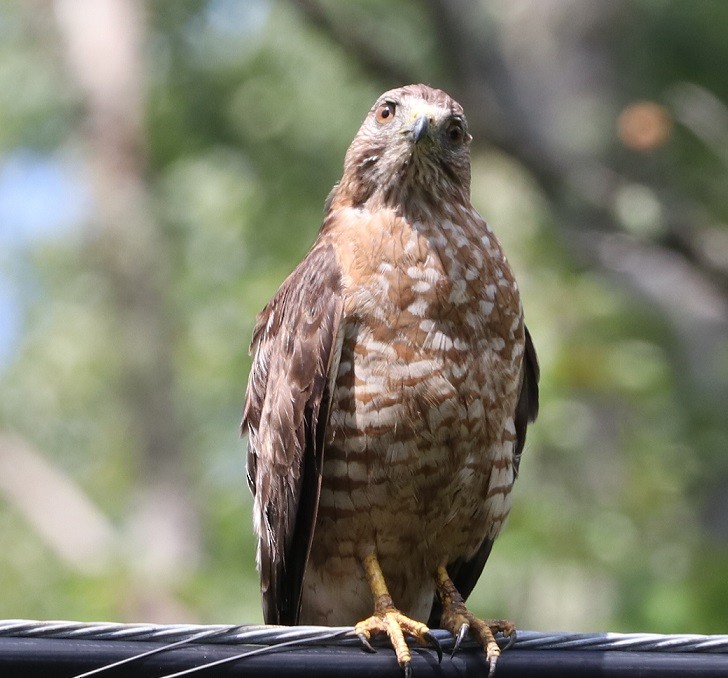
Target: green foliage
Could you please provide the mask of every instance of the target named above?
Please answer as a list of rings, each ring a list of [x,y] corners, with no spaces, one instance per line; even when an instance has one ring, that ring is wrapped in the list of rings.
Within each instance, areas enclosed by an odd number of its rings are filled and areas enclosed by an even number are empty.
[[[181,429],[173,465],[191,518],[175,568],[149,564],[137,520],[152,478],[124,382],[128,367],[119,348],[119,299],[98,254],[102,217],[91,207],[79,224],[37,237],[5,237],[16,226],[0,223],[0,283],[10,284],[19,303],[21,333],[8,361],[0,364],[0,430],[28,440],[113,529],[114,541],[88,569],[62,558],[10,495],[0,501],[0,529],[6,546],[0,553],[0,614],[7,617],[187,621],[250,623],[261,621],[243,443],[238,434],[255,315],[306,251],[320,223],[324,199],[339,175],[346,147],[375,96],[390,84],[284,2],[185,1],[149,3],[145,41],[145,206],[161,243],[155,257],[165,282],[158,311],[169,329],[172,376],[166,385]],[[540,421],[530,431],[511,516],[472,599],[477,613],[513,618],[521,627],[584,630],[720,632],[728,602],[726,504],[728,424],[723,413],[728,379],[728,348],[701,371],[671,315],[606,266],[574,253],[575,231],[563,230],[564,202],[557,205],[532,168],[476,138],[473,154],[473,200],[501,238],[517,273],[542,369]],[[725,155],[681,125],[666,146],[646,160],[618,145],[614,116],[628,101],[651,98],[666,103],[684,82],[694,83],[726,101],[725,3],[614,3],[608,66],[620,75],[600,121],[582,130],[598,162],[614,162],[638,186],[662,175],[658,188],[627,195],[627,206],[642,203],[668,186],[679,186],[725,235]],[[33,4],[5,3],[0,8],[0,173],[5,159],[27,148],[57,159],[93,191],[86,155],[84,98],[65,64],[55,22]],[[423,2],[323,3],[338,25],[356,25],[374,48],[432,85],[457,81]],[[494,3],[486,33],[509,56],[500,18],[508,3]],[[655,230],[623,227],[635,241],[669,242],[670,227]],[[572,148],[580,138],[562,114],[559,143]]]

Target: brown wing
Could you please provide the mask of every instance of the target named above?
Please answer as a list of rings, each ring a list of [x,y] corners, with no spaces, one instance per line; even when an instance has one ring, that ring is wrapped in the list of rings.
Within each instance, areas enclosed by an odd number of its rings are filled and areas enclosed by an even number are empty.
[[[259,539],[258,556],[265,622],[271,624],[295,624],[299,613],[301,588],[310,549],[319,501],[325,434],[329,412],[331,382],[337,371],[342,342],[340,334],[343,304],[341,297],[340,272],[332,247],[316,244],[307,257],[285,281],[273,299],[258,316],[251,347],[254,356],[247,389],[242,428],[248,435],[248,483],[255,497],[254,520]]]
[[[529,331],[525,327],[525,346],[521,388],[515,414],[516,444],[514,452],[514,468],[517,475],[525,442],[528,423],[534,421],[538,413],[538,392],[539,368],[535,349]],[[459,560],[448,566],[448,571],[453,582],[465,600],[472,591],[480,576],[493,546],[493,540],[486,538],[473,558],[469,560]],[[441,606],[437,597],[433,602],[433,606],[428,623],[432,627],[440,626]]]

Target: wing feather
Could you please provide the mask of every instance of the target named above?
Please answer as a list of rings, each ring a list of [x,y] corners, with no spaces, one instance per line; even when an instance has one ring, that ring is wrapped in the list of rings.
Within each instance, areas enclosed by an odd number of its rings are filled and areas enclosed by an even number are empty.
[[[253,357],[241,429],[248,434],[247,479],[254,497],[254,522],[258,538],[258,560],[265,621],[270,624],[295,624],[298,616],[302,583],[309,554],[318,507],[331,390],[337,370],[342,341],[341,333],[343,304],[341,293],[341,274],[331,245],[315,245],[309,254],[287,279],[258,317],[251,344]]]

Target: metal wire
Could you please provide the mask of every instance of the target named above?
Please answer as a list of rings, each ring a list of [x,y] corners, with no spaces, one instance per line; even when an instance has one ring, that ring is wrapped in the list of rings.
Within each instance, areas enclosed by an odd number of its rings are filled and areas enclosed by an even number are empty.
[[[288,627],[253,625],[249,626],[176,624],[172,625],[101,623],[65,621],[0,620],[0,637],[136,641],[194,644],[198,643],[273,646],[298,643],[326,646],[359,645],[358,638],[344,636],[353,629],[347,627],[334,627],[306,626]],[[514,648],[533,650],[580,650],[728,654],[728,635],[699,635],[689,634],[671,635],[640,633],[629,634],[611,633],[588,634],[584,633],[549,633],[530,631],[519,631]],[[453,639],[449,631],[433,630],[433,634],[446,650],[452,647]]]

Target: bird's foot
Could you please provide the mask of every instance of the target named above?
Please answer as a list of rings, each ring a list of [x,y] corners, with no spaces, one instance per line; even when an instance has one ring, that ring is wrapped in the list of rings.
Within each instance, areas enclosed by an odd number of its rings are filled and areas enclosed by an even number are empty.
[[[455,642],[452,653],[453,657],[469,631],[484,649],[489,667],[489,677],[494,675],[497,661],[502,653],[495,639],[495,634],[500,633],[509,639],[505,649],[511,646],[516,638],[516,627],[512,622],[504,620],[483,620],[476,617],[468,610],[462,597],[447,574],[445,567],[438,569],[438,592],[443,608],[441,623],[442,628],[449,630],[455,637]]]
[[[406,616],[394,607],[389,607],[376,611],[374,615],[356,624],[354,631],[361,641],[366,651],[376,652],[369,641],[373,635],[386,632],[394,649],[399,665],[404,671],[407,678],[411,677],[411,652],[404,635],[411,636],[420,645],[433,647],[437,653],[440,662],[442,658],[442,650],[439,643],[426,625]]]
[[[483,620],[476,617],[462,604],[456,605],[443,612],[441,625],[455,636],[455,642],[452,653],[454,655],[469,632],[484,649],[489,667],[489,676],[493,676],[498,659],[501,655],[501,651],[495,639],[495,634],[500,632],[509,639],[507,648],[516,640],[516,628],[514,624],[505,620]]]

